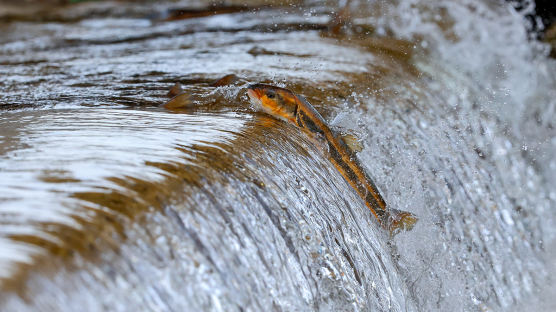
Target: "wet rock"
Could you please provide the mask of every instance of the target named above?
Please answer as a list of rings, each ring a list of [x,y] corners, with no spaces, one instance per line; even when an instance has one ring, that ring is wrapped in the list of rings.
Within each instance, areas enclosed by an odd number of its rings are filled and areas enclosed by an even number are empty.
[[[556,58],[556,22],[551,25],[551,26],[547,28],[545,32],[545,36],[544,41],[551,45],[551,50],[550,55],[552,58]]]
[[[264,48],[258,46],[254,46],[254,47],[247,51],[247,53],[252,55],[253,56],[267,55],[278,56],[283,56],[304,57],[309,57],[313,55],[308,54],[298,54],[285,52],[277,51],[271,51]]]
[[[170,10],[169,15],[166,19],[168,21],[180,20],[194,18],[204,17],[222,14],[228,14],[253,10],[257,9],[259,7],[252,7],[245,5],[230,5],[216,4],[214,3],[209,6],[202,8],[176,8]]]
[[[247,51],[247,53],[252,55],[252,56],[267,55],[275,55],[275,52],[269,51],[263,48],[256,46],[254,46],[254,47]]]

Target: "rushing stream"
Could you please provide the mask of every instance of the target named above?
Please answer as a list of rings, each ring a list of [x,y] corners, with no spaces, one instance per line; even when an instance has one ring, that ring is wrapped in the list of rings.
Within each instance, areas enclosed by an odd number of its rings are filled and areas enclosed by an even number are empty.
[[[247,7],[234,5],[206,7],[206,3],[188,1],[132,3],[103,1],[81,3],[57,8],[0,6],[0,245],[0,310],[5,311],[306,311],[505,311],[525,306],[547,310],[553,308],[555,236],[556,170],[556,62],[542,44],[529,39],[523,15],[503,2],[464,0],[442,2],[402,0],[382,2],[346,1],[339,4],[316,1],[274,1],[252,1]],[[415,213],[420,219],[413,230],[390,237],[317,145],[295,127],[252,109],[244,89],[251,82],[275,83],[305,96],[336,131],[357,136],[363,148],[357,155],[390,207]],[[181,108],[164,108],[169,88],[180,82],[187,95]],[[230,73],[238,77],[219,86],[213,82]]]

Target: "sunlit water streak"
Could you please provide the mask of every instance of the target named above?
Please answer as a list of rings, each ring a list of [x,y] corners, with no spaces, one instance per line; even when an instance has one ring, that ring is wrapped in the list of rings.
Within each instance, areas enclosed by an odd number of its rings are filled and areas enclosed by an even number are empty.
[[[146,162],[160,162],[174,159],[183,154],[174,147],[219,143],[225,141],[229,135],[226,131],[237,131],[248,118],[232,113],[216,115],[194,115],[170,114],[160,110],[143,111],[127,110],[89,109],[85,110],[57,110],[29,112],[4,113],[0,118],[0,128],[7,128],[16,120],[18,124],[17,133],[1,142],[3,152],[0,158],[0,211],[6,224],[1,230],[4,237],[15,235],[41,235],[39,230],[30,225],[34,223],[55,222],[77,227],[70,215],[85,213],[75,210],[76,201],[66,198],[73,193],[96,190],[100,187],[116,187],[104,179],[109,177],[131,175],[137,178],[156,180],[162,178],[161,171],[154,168],[142,168]],[[0,275],[7,278],[10,274],[10,262],[21,259],[29,262],[30,256],[15,251],[16,247],[8,243],[4,249]],[[33,249],[21,247],[22,251]]]

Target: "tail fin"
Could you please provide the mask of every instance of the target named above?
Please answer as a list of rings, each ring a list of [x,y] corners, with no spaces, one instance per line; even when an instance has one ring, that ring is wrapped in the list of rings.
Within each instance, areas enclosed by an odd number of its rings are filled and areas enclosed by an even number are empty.
[[[390,233],[391,238],[403,230],[410,231],[414,226],[417,223],[418,219],[415,215],[409,212],[393,209],[388,209],[388,211],[385,222],[383,223]]]

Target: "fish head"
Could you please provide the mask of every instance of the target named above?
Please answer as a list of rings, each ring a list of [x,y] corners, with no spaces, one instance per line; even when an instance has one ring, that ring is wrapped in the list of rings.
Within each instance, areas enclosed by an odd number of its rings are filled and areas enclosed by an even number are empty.
[[[291,122],[295,123],[299,100],[296,95],[287,89],[265,84],[253,84],[248,86],[247,92],[251,102],[255,107],[275,117]]]

